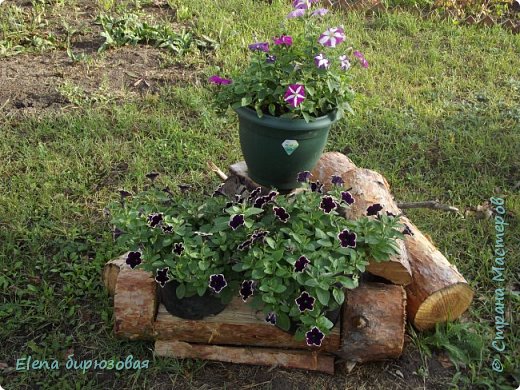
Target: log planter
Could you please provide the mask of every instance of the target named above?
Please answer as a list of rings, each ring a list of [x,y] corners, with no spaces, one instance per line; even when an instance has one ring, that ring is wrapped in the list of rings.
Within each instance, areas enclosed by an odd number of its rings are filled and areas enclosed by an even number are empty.
[[[262,312],[257,312],[237,297],[220,313],[197,320],[184,319],[170,314],[158,299],[159,288],[151,273],[131,269],[125,263],[126,255],[108,262],[103,270],[103,280],[108,291],[114,298],[115,336],[130,339],[155,340],[155,355],[182,358],[192,358],[310,370],[333,374],[336,357],[344,361],[361,362],[398,358],[403,351],[405,327],[407,318],[418,330],[429,329],[438,323],[457,319],[469,307],[474,293],[460,273],[419,229],[404,216],[403,221],[411,233],[398,243],[401,251],[388,262],[370,264],[366,270],[385,283],[369,282],[370,278],[364,278],[358,288],[345,291],[346,298],[340,312],[340,319],[320,348],[310,348],[303,342],[296,342],[292,335],[265,322]],[[357,201],[344,212],[345,217],[355,219],[366,215],[366,208],[376,203],[383,205],[383,210],[398,215],[402,214],[391,194],[388,182],[377,172],[356,167],[347,157],[339,153],[325,153],[312,172],[312,180],[318,180],[330,188],[331,175],[340,175]],[[247,166],[242,162],[230,167],[231,174],[224,187],[233,194],[259,186],[247,176]]]

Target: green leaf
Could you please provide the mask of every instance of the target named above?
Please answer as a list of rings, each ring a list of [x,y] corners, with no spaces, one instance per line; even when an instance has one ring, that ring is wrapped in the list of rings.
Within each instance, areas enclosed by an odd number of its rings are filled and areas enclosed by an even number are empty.
[[[184,298],[186,292],[186,288],[184,284],[185,283],[180,283],[176,290],[176,295],[178,299],[180,299]]]
[[[288,331],[290,328],[291,323],[290,320],[289,316],[285,313],[283,312],[279,312],[281,313],[276,313],[277,318],[276,325],[282,329],[286,331]]]
[[[333,328],[334,324],[326,317],[322,315],[322,316],[319,317],[316,322],[317,326],[321,329],[325,329],[329,330]]]
[[[314,287],[318,286],[320,284],[314,279],[308,279],[304,284],[305,286]]]
[[[332,242],[331,244],[330,240],[326,239],[321,239],[316,242],[323,247],[332,247]]]
[[[276,244],[274,240],[270,237],[265,237],[265,240],[267,244],[268,244],[271,249],[275,249],[276,248]]]
[[[344,301],[345,296],[343,290],[334,288],[333,291],[333,295],[336,302],[340,305],[342,305]]]
[[[315,228],[315,234],[316,238],[321,239],[328,239],[328,237],[323,230],[319,229],[320,228]]]
[[[328,290],[324,290],[320,288],[319,288],[317,289],[316,290],[318,299],[322,305],[327,306],[328,306],[330,297],[330,294]]]
[[[287,287],[284,285],[279,284],[274,286],[273,286],[272,290],[277,293],[281,293],[287,290]]]

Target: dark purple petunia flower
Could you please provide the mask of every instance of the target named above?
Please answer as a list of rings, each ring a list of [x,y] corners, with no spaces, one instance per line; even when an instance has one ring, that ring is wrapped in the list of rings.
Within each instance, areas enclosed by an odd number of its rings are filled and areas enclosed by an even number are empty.
[[[405,224],[405,227],[403,231],[402,230],[402,234],[413,236],[414,234],[409,226]]]
[[[250,238],[249,238],[243,242],[242,243],[238,245],[237,249],[240,251],[243,251],[250,248],[252,246],[253,242],[254,241]]]
[[[168,234],[173,233],[173,226],[166,224],[167,225],[162,225],[161,228],[164,233]]]
[[[239,292],[241,297],[244,302],[246,302],[249,297],[253,295],[254,287],[254,281],[252,280],[245,280],[241,283],[241,287]]]
[[[334,185],[343,185],[344,183],[344,181],[341,176],[335,175],[333,175],[331,179],[331,183]]]
[[[140,252],[136,251],[132,252],[129,252],[129,253],[126,259],[126,264],[130,266],[130,268],[134,269],[136,267],[142,262],[142,257],[141,259],[142,254]]]
[[[251,240],[252,239],[254,243],[260,242],[261,243],[265,242],[265,238],[269,233],[269,231],[258,229],[259,230],[255,230],[251,236]]]
[[[270,202],[274,201],[275,197],[279,194],[278,193],[277,191],[270,191],[267,196],[267,201]]]
[[[222,211],[225,212],[227,208],[228,208],[234,205],[234,203],[232,202],[227,202],[225,206],[223,207]]]
[[[317,346],[317,347],[321,346],[322,342],[324,338],[324,334],[319,328],[315,327],[313,327],[310,331],[306,332],[306,342],[308,346]]]
[[[278,220],[279,220],[284,223],[286,223],[290,217],[289,213],[286,212],[285,208],[281,207],[278,207],[274,206],[273,209],[274,214]]]
[[[181,243],[175,243],[173,249],[173,253],[180,256],[183,253],[184,249],[184,245]]]
[[[145,176],[153,182],[154,182],[157,177],[159,176],[159,173],[157,172],[151,172],[145,175]]]
[[[296,262],[294,266],[295,273],[296,272],[303,272],[304,270],[310,262],[306,256],[300,256],[298,260]]]
[[[373,205],[368,207],[367,210],[367,216],[377,216],[378,214],[383,208],[380,204],[377,203]]]
[[[275,325],[277,320],[277,317],[275,313],[273,312],[271,312],[266,316],[265,321],[273,325]]]
[[[349,205],[355,203],[355,200],[350,192],[346,191],[342,191],[344,192],[341,192],[341,197],[342,201]]]
[[[151,228],[155,228],[156,227],[160,224],[163,219],[163,214],[161,213],[152,213],[154,214],[150,214],[147,219],[148,224]]]
[[[322,187],[323,189],[323,184],[318,181],[314,182],[311,182],[311,187],[310,187],[312,192],[322,193],[323,192]]]
[[[209,281],[209,286],[213,291],[214,292],[218,294],[219,293],[227,286],[227,282],[223,274],[214,274],[210,276]]]
[[[312,174],[310,171],[301,171],[303,172],[299,172],[297,176],[297,181],[302,183],[304,182],[308,182]]]
[[[396,215],[391,212],[387,211],[386,212],[387,216],[392,217],[396,217]]]
[[[340,242],[341,247],[345,247],[345,248],[349,247],[354,248],[356,247],[356,243],[357,235],[355,232],[351,232],[347,229],[345,229],[337,235]]]
[[[241,204],[245,201],[244,200],[243,196],[239,194],[235,194],[235,203],[240,204]]]
[[[261,191],[261,187],[258,187],[251,191],[251,192],[248,197],[248,201],[252,201],[254,199],[259,195],[260,195]]]
[[[155,281],[161,285],[161,287],[164,287],[165,285],[170,279],[168,275],[169,267],[166,267],[161,270],[157,270],[155,278]]]
[[[124,198],[132,196],[132,193],[131,193],[127,191],[122,189],[123,190],[119,190],[119,193],[122,199],[124,199]]]
[[[268,203],[273,201],[278,194],[278,192],[274,191],[270,191],[267,195],[258,197],[255,201],[253,206],[256,208],[261,208]]]
[[[253,51],[257,51],[268,52],[269,50],[269,43],[267,42],[258,42],[248,45],[249,50]]]
[[[276,57],[275,55],[271,55],[267,54],[266,57],[266,62],[268,63],[272,63],[276,62]]]
[[[228,225],[233,229],[231,230],[235,230],[239,227],[243,225],[244,225],[245,221],[244,215],[243,214],[239,214],[231,217],[228,223]]]
[[[218,185],[218,186],[214,191],[212,195],[212,197],[219,196],[224,196],[225,194],[221,191],[224,185],[224,183],[222,183]]]
[[[327,195],[328,196],[323,196],[319,206],[321,210],[328,214],[333,210],[338,207],[338,205],[332,197]]]
[[[295,301],[298,306],[300,312],[304,312],[306,310],[312,311],[314,307],[315,299],[315,298],[311,296],[305,291],[301,293],[299,297],[295,299]]]

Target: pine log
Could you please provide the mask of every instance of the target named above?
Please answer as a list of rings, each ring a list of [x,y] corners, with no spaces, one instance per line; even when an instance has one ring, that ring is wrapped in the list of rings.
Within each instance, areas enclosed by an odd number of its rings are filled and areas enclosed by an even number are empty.
[[[164,340],[176,340],[189,342],[210,344],[243,345],[288,348],[309,349],[316,350],[316,348],[308,347],[304,341],[296,341],[292,335],[266,322],[261,311],[257,312],[249,305],[245,303],[237,296],[222,312],[216,315],[207,317],[202,320],[187,320],[174,316],[167,312],[164,306],[160,304],[157,318],[154,324],[154,338]],[[338,351],[340,343],[340,325],[335,325],[330,334],[325,337],[319,351]]]
[[[406,235],[405,244],[409,254],[413,277],[413,282],[406,287],[407,297],[407,312],[410,320],[418,330],[423,330],[434,327],[436,323],[454,320],[461,316],[468,308],[472,301],[474,293],[464,278],[458,271],[434,245],[422,232],[405,217],[402,217],[403,222],[410,228],[413,235]]]
[[[343,306],[342,337],[340,350],[336,354],[348,361],[357,362],[365,362],[399,357],[403,351],[406,316],[406,295],[403,286],[376,283],[364,283],[355,289],[346,291],[346,302]]]
[[[155,343],[155,356],[161,356],[179,358],[188,358],[220,361],[225,362],[271,366],[289,368],[295,368],[309,370],[318,371],[330,374],[334,374],[334,356],[314,352],[310,353],[305,351],[291,350],[282,350],[266,348],[252,347],[234,347],[194,344],[173,340],[169,341],[157,340]]]
[[[124,338],[135,339],[153,339],[153,324],[156,316],[158,301],[156,283],[151,273],[140,270],[132,270],[125,264],[126,254],[107,263],[103,271],[103,280],[109,292],[113,291],[114,299],[114,314],[115,318],[114,329],[116,336]]]

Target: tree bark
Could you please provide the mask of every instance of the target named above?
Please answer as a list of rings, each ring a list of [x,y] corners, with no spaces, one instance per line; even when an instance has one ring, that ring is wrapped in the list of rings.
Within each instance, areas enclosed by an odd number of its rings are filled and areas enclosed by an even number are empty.
[[[346,291],[346,301],[343,306],[342,337],[340,350],[335,354],[349,361],[358,362],[365,362],[399,357],[403,351],[406,316],[406,295],[402,286],[391,285],[379,283],[364,283],[355,289]]]

